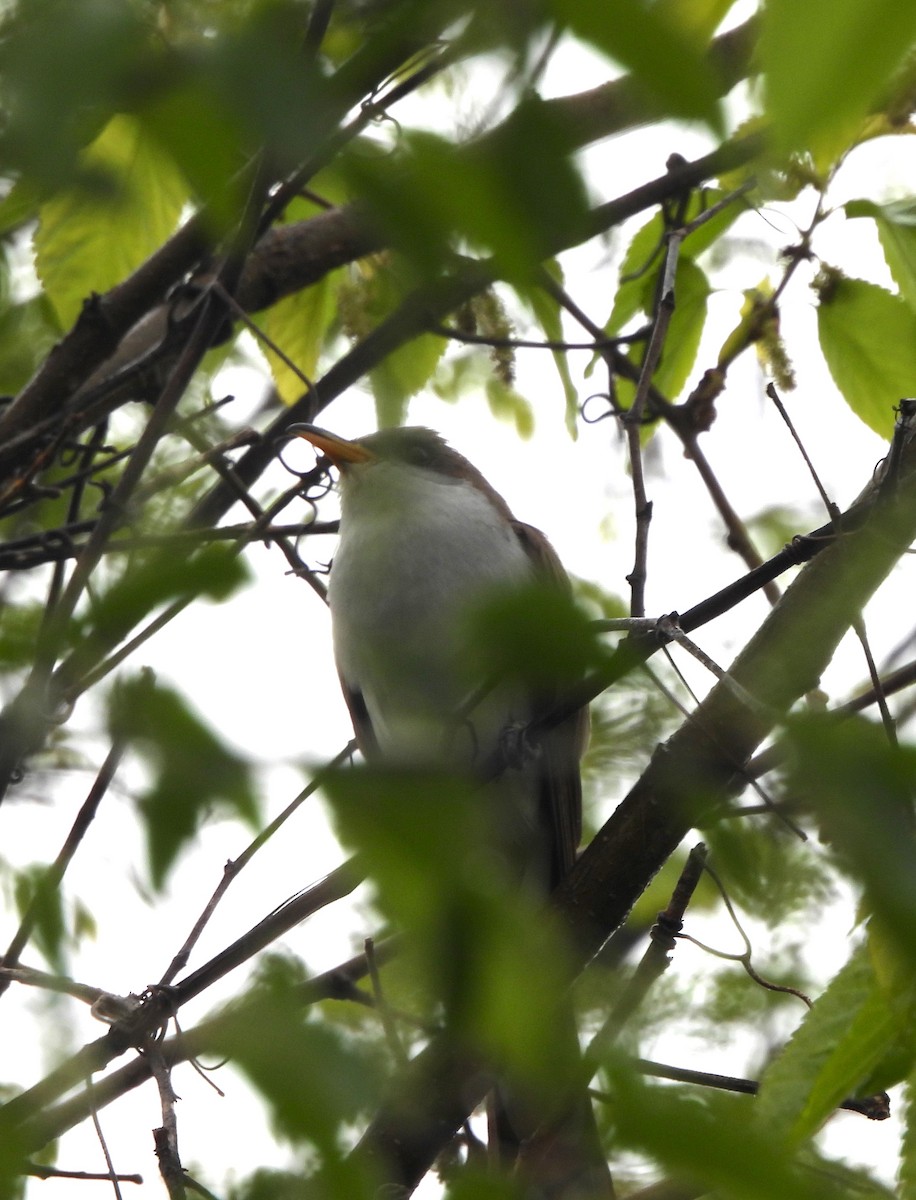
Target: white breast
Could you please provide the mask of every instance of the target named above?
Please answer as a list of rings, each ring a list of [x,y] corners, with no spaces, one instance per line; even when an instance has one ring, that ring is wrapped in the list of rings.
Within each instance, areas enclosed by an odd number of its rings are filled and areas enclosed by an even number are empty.
[[[524,700],[499,691],[478,707],[456,736],[455,716],[484,681],[487,665],[467,637],[468,614],[493,591],[531,580],[532,564],[515,533],[485,495],[469,484],[399,463],[377,462],[349,473],[342,487],[341,536],[330,579],[329,593],[338,668],[347,686],[362,693],[380,749],[389,757],[441,761],[445,744],[454,747],[448,758],[488,754],[505,724],[525,719]]]

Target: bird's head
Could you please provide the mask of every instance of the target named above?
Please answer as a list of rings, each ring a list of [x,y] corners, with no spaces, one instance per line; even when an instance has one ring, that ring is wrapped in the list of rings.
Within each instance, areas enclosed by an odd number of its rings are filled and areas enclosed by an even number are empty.
[[[507,520],[512,518],[505,503],[476,468],[465,458],[447,444],[440,434],[426,427],[412,426],[384,429],[351,441],[309,423],[289,426],[289,433],[307,440],[339,469],[343,494],[365,479],[376,478],[380,486],[408,489],[410,479],[416,481],[421,477],[443,484],[463,483],[482,492]]]

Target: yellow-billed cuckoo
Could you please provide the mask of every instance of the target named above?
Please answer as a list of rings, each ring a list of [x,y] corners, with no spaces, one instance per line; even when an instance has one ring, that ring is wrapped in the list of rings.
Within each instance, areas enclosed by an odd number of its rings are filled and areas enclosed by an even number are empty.
[[[539,582],[568,589],[567,576],[543,533],[515,519],[506,503],[476,468],[429,428],[389,428],[351,442],[312,425],[293,425],[288,432],[306,438],[340,470],[340,539],[331,569],[328,594],[338,672],[361,750],[367,758],[484,774],[494,769],[512,736],[551,707],[556,697],[517,682],[487,680],[485,660],[473,643],[468,616],[494,593]],[[572,866],[581,833],[581,790],[579,761],[588,727],[585,710],[550,732],[520,764],[503,770],[497,801],[510,809],[498,823],[506,832],[502,849],[512,872],[551,889]],[[543,1195],[612,1195],[602,1154],[596,1183],[593,1166],[588,1190],[544,1191]]]
[[[497,681],[488,693],[483,659],[471,644],[470,616],[490,595],[540,581],[568,589],[568,579],[553,549],[541,532],[516,520],[507,505],[476,468],[429,428],[390,428],[351,442],[313,426],[296,425],[290,429],[322,451],[340,471],[340,540],[330,573],[329,596],[337,671],[364,755],[472,771],[492,769],[505,742],[556,702],[553,695]],[[513,838],[522,853],[539,858],[543,883],[552,888],[571,867],[581,834],[581,792],[579,766],[587,725],[584,711],[549,734],[524,772],[529,793],[527,808],[513,814],[523,825]]]

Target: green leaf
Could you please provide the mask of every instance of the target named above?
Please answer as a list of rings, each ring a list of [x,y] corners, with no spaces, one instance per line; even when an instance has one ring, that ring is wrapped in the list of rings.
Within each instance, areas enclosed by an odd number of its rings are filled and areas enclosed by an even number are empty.
[[[706,319],[710,286],[705,273],[688,257],[683,255],[679,258],[675,281],[675,306],[659,365],[653,378],[655,385],[669,398],[677,398],[685,385],[695,362]]]
[[[659,115],[702,121],[719,134],[723,128],[716,84],[704,55],[705,41],[689,31],[676,12],[641,0],[607,0],[598,6],[591,0],[552,0],[551,8],[556,19],[576,36],[592,45],[633,72],[638,82],[639,90],[650,97]]]
[[[916,794],[916,747],[903,744],[890,746],[881,727],[861,718],[845,720],[841,726],[823,718],[795,719],[791,728],[792,763],[790,777],[790,790],[815,808],[823,836],[841,857],[844,867],[865,885],[865,903],[880,919],[884,932],[893,939],[901,956],[916,972],[916,835],[913,830],[914,798]]]
[[[41,206],[39,227],[35,235],[36,268],[62,325],[70,326],[89,295],[109,289],[137,267],[174,232],[187,195],[187,186],[170,158],[157,149],[134,118],[118,114],[109,123],[82,156],[87,175],[81,185],[76,185]]]
[[[146,563],[134,563],[115,584],[94,600],[84,627],[85,635],[90,638],[98,637],[108,644],[117,644],[143,619],[159,607],[177,598],[203,597],[214,600],[224,600],[248,579],[248,571],[242,558],[226,547],[211,545],[188,557],[173,554],[152,556]]]
[[[291,1198],[300,1195],[369,1199],[373,1193],[364,1167],[355,1156],[345,1156],[351,1142],[349,1135],[357,1120],[379,1101],[382,1079],[379,1060],[356,1041],[320,1019],[302,1003],[301,982],[273,958],[267,976],[237,1008],[220,1020],[214,1038],[214,1050],[228,1057],[249,1078],[268,1104],[273,1123],[279,1134],[296,1145],[311,1145],[318,1150],[321,1165],[306,1193],[284,1189],[262,1188],[254,1196]]]
[[[140,6],[100,0],[86,0],[76,5],[67,0],[33,0],[4,10],[4,34],[0,49],[0,74],[4,83],[3,161],[5,169],[20,168],[39,189],[53,189],[70,182],[77,169],[76,156],[91,130],[97,130],[104,114],[125,109],[134,101],[141,81],[148,87],[156,78],[162,61],[161,38],[150,39],[150,25]]]
[[[258,814],[249,764],[233,751],[187,705],[178,693],[142,677],[127,681],[112,691],[109,713],[109,727],[113,735],[131,743],[148,764],[153,780],[138,802],[146,828],[150,873],[154,886],[161,887],[179,852],[194,836],[211,809],[224,810],[254,825]]]
[[[905,1093],[904,1128],[902,1143],[902,1155],[899,1173],[900,1193],[902,1200],[910,1200],[916,1193],[916,1069],[914,1069],[907,1081]]]
[[[409,290],[404,261],[379,253],[363,260],[342,277],[337,296],[337,308],[344,332],[353,340],[365,337],[398,307]],[[376,403],[379,427],[390,427],[404,424],[408,400],[430,382],[447,344],[446,339],[432,334],[421,334],[385,357],[368,375]]]
[[[661,214],[657,213],[639,229],[630,242],[620,267],[619,282],[610,315],[605,325],[605,331],[613,335],[623,331],[636,314],[643,311],[647,277],[654,278],[663,261],[665,227]]]
[[[693,32],[702,37],[711,36],[734,5],[735,0],[659,0],[655,7],[667,18],[674,21],[687,32]]]
[[[0,308],[0,393],[16,394],[31,377],[60,336],[61,328],[51,303],[44,292],[28,300]]]
[[[912,309],[916,310],[916,199],[909,198],[884,205],[879,205],[867,200],[850,201],[844,207],[848,218],[870,217],[874,219],[887,264],[902,296]]]
[[[765,6],[760,48],[766,81],[766,106],[773,123],[777,149],[783,153],[806,148],[819,152],[846,139],[868,112],[872,103],[886,90],[889,79],[902,62],[916,39],[916,6],[896,0],[770,0]]]
[[[336,293],[341,280],[340,271],[327,274],[317,284],[282,299],[259,315],[258,324],[263,331],[299,369],[308,381],[316,378],[319,357],[332,322],[336,315]],[[279,394],[284,403],[290,404],[300,398],[307,388],[300,377],[268,347],[261,345],[268,362]]]
[[[480,1049],[490,1060],[507,1063],[536,1090],[557,1095],[559,1082],[573,1071],[571,1044],[556,1036],[564,986],[564,953],[559,933],[540,902],[518,885],[523,868],[518,848],[527,859],[530,851],[518,805],[518,783],[511,771],[484,789],[474,781],[443,773],[376,766],[335,772],[325,784],[342,841],[360,854],[378,888],[378,901],[383,912],[408,934],[420,977],[444,1009],[450,1030],[463,1041]]]
[[[686,383],[695,362],[706,319],[710,286],[705,273],[687,255],[681,254],[678,261],[675,279],[675,306],[668,328],[660,360],[653,376],[653,384],[671,400],[676,399]],[[654,310],[656,281],[654,272],[643,277],[642,284],[641,307],[650,320]],[[622,377],[618,382],[618,398],[623,407],[630,407],[635,396],[636,385]],[[637,366],[642,361],[645,347],[639,345],[628,350],[628,356]]]
[[[876,978],[868,944],[861,944],[814,1005],[779,1056],[766,1068],[758,1099],[758,1120],[795,1144],[813,1136],[844,1099],[856,1095],[874,1094],[885,1080],[875,1078],[883,1063],[902,1063],[900,1040],[911,1018],[910,1005],[898,1009]],[[911,1052],[903,1073],[913,1061]]]
[[[140,120],[152,143],[161,147],[181,171],[195,197],[204,207],[204,215],[213,231],[218,235],[231,228],[238,219],[246,200],[245,181],[240,170],[244,160],[244,139],[238,123],[201,79],[196,78],[163,91],[140,113]]]
[[[707,1096],[702,1100],[684,1088],[645,1086],[633,1073],[612,1072],[615,1100],[614,1121],[621,1144],[650,1153],[671,1175],[733,1200],[836,1200],[837,1192],[821,1175],[794,1162],[781,1139],[772,1136],[753,1121],[751,1104],[736,1097]]]
[[[815,285],[819,293],[818,328],[821,347],[835,383],[853,412],[881,437],[890,438],[893,430],[895,406],[901,398],[911,395],[916,374],[916,314],[903,299],[874,284],[858,279],[849,279],[834,271],[821,275]]]
[[[659,212],[641,226],[630,241],[619,269],[619,283],[611,313],[605,325],[606,332],[611,335],[622,332],[638,313],[648,317],[654,310],[655,281],[664,263],[666,226],[663,215]],[[698,256],[711,248],[745,209],[742,201],[728,205],[702,224],[684,240],[680,259],[689,259],[694,266]],[[723,198],[725,193],[716,189],[706,189],[692,194],[684,215],[684,223],[688,224]]]
[[[430,382],[447,344],[446,339],[430,334],[422,334],[385,357],[368,375],[375,399],[379,427],[383,428],[401,425],[406,420],[407,402]]]
[[[0,236],[6,236],[27,222],[35,218],[40,204],[40,190],[27,179],[19,178],[0,201]]]
[[[779,928],[804,911],[821,911],[838,897],[832,869],[821,857],[811,854],[809,848],[793,840],[774,838],[771,820],[746,818],[740,821],[714,821],[703,833],[713,861],[725,879],[732,902],[753,913],[771,929]]]
[[[535,418],[531,403],[513,387],[508,386],[499,378],[491,375],[485,382],[484,389],[489,409],[497,419],[512,421],[520,438],[529,439],[534,431]]]
[[[17,873],[14,885],[15,901],[20,918],[30,909],[34,920],[32,940],[55,970],[63,971],[65,963],[65,953],[66,929],[60,888],[48,886],[48,868],[43,864],[35,864]]]
[[[468,645],[478,648],[481,662],[469,664],[470,678],[491,677],[520,681],[533,690],[571,685],[600,664],[608,652],[595,634],[590,618],[561,589],[540,583],[497,591],[469,617]]]
[[[3,622],[0,626],[0,669],[7,671],[25,666],[34,661],[36,642],[44,620],[44,610],[46,606],[44,602],[36,600],[23,602],[17,605],[9,605],[4,612]]]
[[[27,1178],[23,1173],[23,1164],[30,1156],[30,1148],[27,1137],[21,1127],[17,1128],[6,1122],[3,1129],[3,1136],[0,1140],[0,1197],[4,1200],[22,1200],[25,1194]]]
[[[582,180],[569,155],[570,134],[552,111],[538,99],[524,101],[494,133],[480,143],[457,148],[452,141],[423,131],[404,136],[397,161],[351,155],[346,164],[352,184],[367,198],[393,244],[423,276],[436,276],[448,252],[467,243],[476,251],[495,255],[502,277],[528,283],[535,267],[558,247],[587,235],[587,199]]]

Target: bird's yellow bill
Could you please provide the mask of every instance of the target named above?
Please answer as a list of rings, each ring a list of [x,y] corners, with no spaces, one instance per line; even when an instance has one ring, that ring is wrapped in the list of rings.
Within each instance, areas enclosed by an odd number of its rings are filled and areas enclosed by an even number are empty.
[[[288,432],[309,441],[313,446],[328,457],[335,466],[342,467],[352,463],[371,461],[375,456],[359,442],[345,439],[319,427],[308,424],[294,424],[289,427]]]

